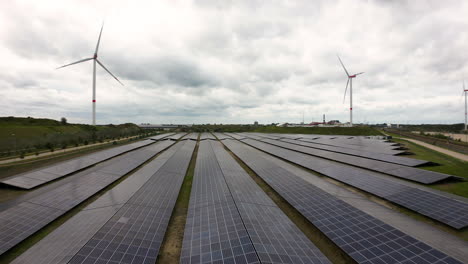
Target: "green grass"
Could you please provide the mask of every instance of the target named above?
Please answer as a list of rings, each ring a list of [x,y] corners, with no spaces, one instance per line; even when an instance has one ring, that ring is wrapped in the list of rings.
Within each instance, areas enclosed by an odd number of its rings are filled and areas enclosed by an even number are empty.
[[[366,126],[344,127],[286,127],[268,126],[263,127],[259,127],[254,130],[254,132],[271,133],[280,133],[303,134],[310,134],[333,135],[362,135],[366,136],[371,135],[382,135],[381,132],[371,127]]]
[[[195,148],[185,177],[182,185],[172,214],[167,229],[156,263],[162,264],[167,263],[178,263],[180,258],[184,233],[185,226],[193,180],[197,156],[198,150],[198,142]]]
[[[426,160],[434,162],[440,164],[439,166],[429,166],[419,167],[419,168],[442,173],[463,177],[467,180],[467,182],[444,182],[437,184],[430,185],[429,187],[447,192],[468,198],[468,167],[468,163],[447,155],[427,148],[405,140],[401,139],[392,139],[396,142],[404,144],[414,155],[403,156],[405,157]]]
[[[13,152],[19,152],[27,148],[29,152],[33,152],[49,148],[52,144],[55,149],[61,148],[65,145],[68,146],[83,145],[86,141],[90,143],[96,141],[104,139],[112,139],[124,136],[129,136],[139,134],[143,132],[139,127],[134,124],[110,125],[95,126],[80,124],[63,124],[58,121],[49,119],[43,119],[11,117],[0,117],[0,155],[5,156],[13,155]]]

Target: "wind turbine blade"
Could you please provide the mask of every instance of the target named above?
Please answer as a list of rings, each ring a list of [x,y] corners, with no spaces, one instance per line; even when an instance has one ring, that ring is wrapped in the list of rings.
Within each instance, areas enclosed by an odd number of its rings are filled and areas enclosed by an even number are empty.
[[[348,78],[345,91],[344,95],[343,104],[345,101],[346,95],[348,86],[350,79]]]
[[[364,73],[365,72],[362,72],[355,74],[355,76],[359,75]]]
[[[98,40],[95,52],[97,55],[99,47],[100,43],[100,41],[103,29],[104,23],[102,25],[98,39]]]
[[[348,77],[350,76],[348,72],[343,63],[338,55],[337,56],[344,70]]]
[[[123,83],[119,82],[121,81],[111,73],[98,59],[96,59],[97,63],[104,69],[116,80],[123,86],[124,86]]]
[[[65,68],[63,67],[65,67],[76,64],[90,60],[94,59],[92,58],[88,58],[84,59],[68,64],[62,66],[55,69]]]

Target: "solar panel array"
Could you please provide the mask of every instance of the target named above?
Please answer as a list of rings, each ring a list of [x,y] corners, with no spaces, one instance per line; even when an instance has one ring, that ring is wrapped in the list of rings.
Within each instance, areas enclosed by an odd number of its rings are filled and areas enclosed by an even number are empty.
[[[415,239],[346,203],[332,195],[314,186],[308,182],[270,161],[263,158],[251,148],[233,140],[226,140],[222,142],[264,180],[278,193],[339,247],[358,263],[462,263],[454,259],[422,242]]]
[[[175,141],[179,140],[179,139],[187,134],[188,133],[177,133],[172,135],[171,135],[167,137],[163,138],[163,140],[170,140]]]
[[[287,160],[357,188],[412,210],[457,229],[460,229],[468,226],[468,203],[443,196],[427,190],[422,187],[418,188],[403,184],[376,176],[371,172],[367,172],[347,165],[337,164],[330,161],[289,150],[254,140],[248,139],[243,141],[248,144],[273,155]]]
[[[375,160],[333,152],[301,146],[276,140],[264,139],[258,139],[259,141],[291,150],[339,162],[387,174],[393,176],[417,182],[425,184],[429,184],[450,178],[454,178],[454,176],[450,175],[406,166]]]
[[[364,151],[334,146],[317,144],[290,139],[281,139],[281,141],[307,147],[319,149],[334,152],[366,158],[371,159],[408,166],[414,167],[428,164],[431,162],[416,159],[397,156],[387,154],[377,153],[373,153],[368,151]]]
[[[161,245],[184,178],[189,165],[196,142],[188,140],[180,143],[180,148],[164,164],[117,212],[110,220],[105,223],[77,254],[68,263],[155,263]]]
[[[120,178],[126,173],[134,169],[155,155],[174,143],[170,141],[164,141],[123,155],[114,159],[107,161],[97,170],[92,170],[88,172],[84,171],[81,176],[50,191],[38,195],[0,212],[0,254],[2,254],[40,229],[71,209],[107,186]],[[133,159],[134,156],[143,153],[146,155],[138,156],[138,160]],[[113,169],[118,166],[118,170]]]
[[[154,175],[179,148],[182,144],[178,142],[175,146],[171,147],[155,159],[150,162],[113,188],[101,196],[70,219],[37,243],[13,261],[13,264],[25,263],[48,264],[56,264],[67,263],[93,236],[141,187]]]
[[[180,263],[330,263],[305,236],[263,192],[224,149],[220,143],[211,141],[200,142],[185,232]],[[259,217],[258,212],[264,213]]]
[[[215,138],[216,137],[220,140],[228,139],[232,139],[232,137],[227,135],[223,133],[214,133]]]
[[[344,142],[335,141],[332,139],[314,138],[316,139],[310,138],[300,138],[299,141],[311,142],[314,143],[328,145],[336,146],[353,149],[367,151],[371,152],[387,154],[392,155],[396,155],[405,153],[407,151],[401,150],[397,150],[395,146],[387,147],[383,146],[378,148],[374,146],[367,146],[348,144],[342,143]]]
[[[30,189],[65,176],[88,167],[129,151],[154,143],[152,140],[145,140],[117,147],[101,151],[63,162],[36,170],[16,175],[0,181],[1,183],[12,186],[24,189]]]
[[[202,133],[200,136],[200,140],[216,140],[216,138],[210,133]]]
[[[160,140],[164,138],[175,134],[176,133],[165,133],[161,134],[154,136],[147,138],[149,139],[154,140],[158,141],[156,140]]]
[[[191,133],[187,135],[182,138],[182,140],[192,140],[197,141],[198,139],[198,137],[199,133]]]

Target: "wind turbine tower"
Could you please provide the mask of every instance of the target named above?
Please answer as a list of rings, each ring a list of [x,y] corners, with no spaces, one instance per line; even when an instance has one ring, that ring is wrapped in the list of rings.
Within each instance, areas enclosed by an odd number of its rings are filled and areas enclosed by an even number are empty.
[[[465,83],[463,80],[463,88],[462,97],[464,93],[465,99],[465,118],[464,129],[466,132],[467,128],[468,118],[467,99],[467,95],[468,89],[465,88]]]
[[[101,28],[96,47],[93,57],[84,59],[68,64],[62,66],[57,68],[58,69],[62,68],[90,60],[93,60],[93,78],[92,107],[92,123],[95,127],[96,123],[96,62],[116,80],[121,84],[123,85],[119,80],[119,79],[112,74],[98,59],[98,51],[101,37],[104,24],[103,24]]]
[[[344,103],[348,86],[349,83],[350,91],[350,125],[352,128],[353,124],[353,117],[352,113],[353,109],[352,87],[352,79],[355,78],[356,78],[356,76],[365,73],[363,72],[358,73],[351,75],[349,74],[343,63],[338,55],[337,56],[347,76],[347,82],[344,96],[343,103]]]

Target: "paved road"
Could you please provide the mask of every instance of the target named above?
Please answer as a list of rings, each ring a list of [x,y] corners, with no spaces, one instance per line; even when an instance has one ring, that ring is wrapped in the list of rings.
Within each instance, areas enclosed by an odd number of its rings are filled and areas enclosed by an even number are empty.
[[[406,138],[400,138],[425,147],[442,153],[456,158],[467,162],[468,160],[468,155],[464,155],[464,154],[452,151],[439,147],[420,141],[412,139]]]

